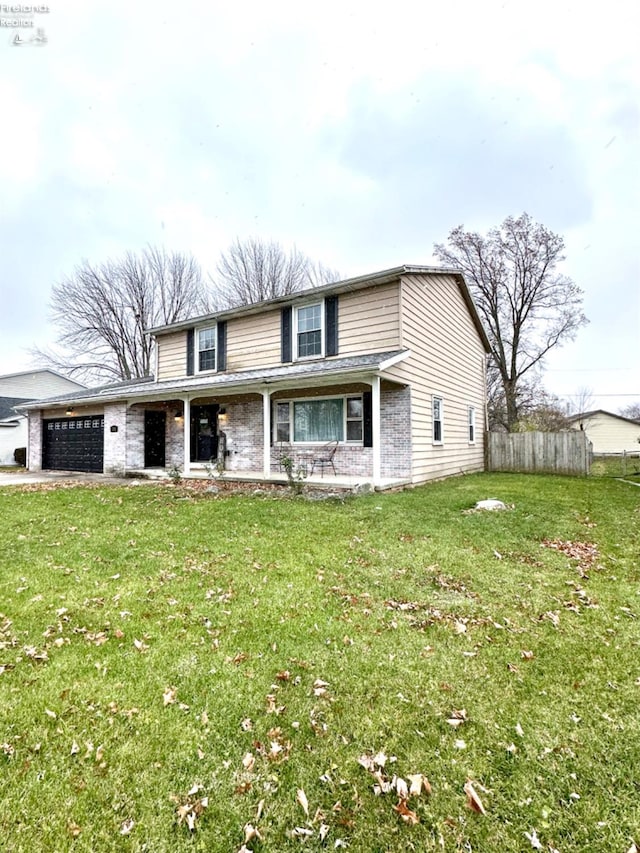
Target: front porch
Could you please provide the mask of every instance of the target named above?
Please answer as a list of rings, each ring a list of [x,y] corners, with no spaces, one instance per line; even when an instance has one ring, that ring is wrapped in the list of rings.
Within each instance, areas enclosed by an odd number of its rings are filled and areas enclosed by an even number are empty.
[[[370,381],[317,386],[273,389],[231,394],[196,394],[162,400],[133,402],[127,409],[127,456],[125,468],[129,476],[164,477],[174,473],[184,478],[279,484],[289,483],[283,461],[287,457],[291,462],[295,479],[314,488],[352,490],[357,488],[382,489],[398,488],[411,482],[409,389],[374,377]],[[331,466],[319,467],[319,457],[334,443]]]
[[[384,491],[403,487],[412,484],[409,478],[387,477],[382,478],[374,485],[372,478],[343,474],[324,473],[324,477],[318,472],[305,476],[301,481],[304,488],[346,491]],[[225,471],[221,477],[204,468],[192,466],[187,473],[179,473],[182,480],[208,480],[213,485],[220,482],[231,483],[254,483],[258,487],[263,484],[288,486],[288,480],[285,472],[272,471],[267,475],[262,471]],[[142,468],[127,470],[127,476],[163,480],[170,479],[170,474],[166,468]]]

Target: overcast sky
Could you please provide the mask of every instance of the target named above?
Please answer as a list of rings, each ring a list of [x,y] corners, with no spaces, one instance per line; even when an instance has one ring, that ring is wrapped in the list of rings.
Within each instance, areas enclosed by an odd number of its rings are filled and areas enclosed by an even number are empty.
[[[561,0],[424,3],[326,2],[239,2],[51,0],[49,12],[35,15],[35,26],[43,28],[47,44],[11,44],[16,31],[25,40],[38,30],[0,28],[0,374],[30,368],[29,346],[51,343],[56,334],[48,320],[49,289],[83,259],[98,262],[153,243],[193,253],[207,272],[233,238],[254,235],[296,247],[349,277],[403,264],[433,263],[432,248],[456,225],[482,231],[524,211],[566,238],[564,271],[584,290],[589,327],[547,360],[546,385],[563,397],[590,387],[596,406],[612,410],[640,399],[640,7],[636,0],[613,0],[598,6]]]

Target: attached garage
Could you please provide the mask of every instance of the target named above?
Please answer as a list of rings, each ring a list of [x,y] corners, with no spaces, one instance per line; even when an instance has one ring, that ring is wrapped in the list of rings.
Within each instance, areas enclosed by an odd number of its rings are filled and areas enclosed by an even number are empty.
[[[83,417],[68,417],[43,420],[42,465],[43,469],[102,473],[104,465],[104,417],[100,415]]]

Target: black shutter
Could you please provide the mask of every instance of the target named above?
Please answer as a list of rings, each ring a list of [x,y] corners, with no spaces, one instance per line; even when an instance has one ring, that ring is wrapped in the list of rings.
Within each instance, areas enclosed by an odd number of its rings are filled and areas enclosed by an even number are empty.
[[[188,376],[194,375],[194,346],[195,330],[192,328],[187,330],[187,357],[186,372]]]
[[[226,371],[226,350],[227,328],[227,321],[221,321],[217,323],[217,371]]]
[[[274,418],[274,403],[271,399],[269,409],[269,428],[270,442],[270,446],[273,447],[274,443],[274,438],[273,436],[274,432],[273,428]]]
[[[363,445],[366,447],[373,447],[373,434],[372,411],[372,391],[365,391],[363,395]]]
[[[292,307],[290,306],[281,309],[281,362],[288,363],[292,361]]]
[[[325,299],[325,356],[332,356],[338,354],[338,296],[330,296]]]

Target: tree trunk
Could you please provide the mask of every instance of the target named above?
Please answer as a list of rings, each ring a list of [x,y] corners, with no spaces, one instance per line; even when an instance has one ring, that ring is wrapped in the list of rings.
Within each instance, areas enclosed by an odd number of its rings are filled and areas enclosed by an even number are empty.
[[[505,380],[504,384],[507,422],[507,428],[510,433],[518,431],[518,423],[519,419],[518,415],[516,382],[513,380]]]

